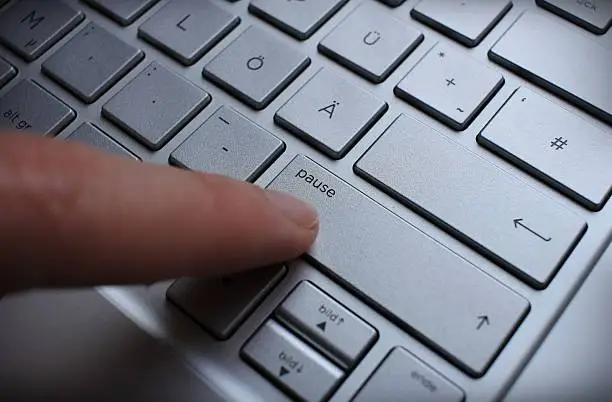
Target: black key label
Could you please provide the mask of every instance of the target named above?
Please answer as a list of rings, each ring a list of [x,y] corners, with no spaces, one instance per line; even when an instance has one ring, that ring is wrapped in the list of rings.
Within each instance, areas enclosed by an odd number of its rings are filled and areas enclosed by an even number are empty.
[[[9,110],[3,111],[1,115],[3,119],[7,121],[9,126],[14,126],[15,129],[20,130],[27,130],[33,126],[26,120],[22,118],[20,112],[17,110],[13,111],[12,109],[7,109]]]
[[[322,193],[326,194],[327,198],[333,198],[336,194],[336,190],[331,187],[330,185],[326,184],[321,180],[317,178],[313,175],[308,173],[305,169],[299,169],[299,171],[295,174],[295,178],[303,179],[307,183],[311,184],[313,188],[318,190]]]

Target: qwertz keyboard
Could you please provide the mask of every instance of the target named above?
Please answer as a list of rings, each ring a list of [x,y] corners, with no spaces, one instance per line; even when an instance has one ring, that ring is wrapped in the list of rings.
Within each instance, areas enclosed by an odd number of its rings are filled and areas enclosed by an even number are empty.
[[[612,2],[503,0],[216,0],[3,0],[0,8],[0,126],[29,135],[44,135],[83,143],[136,160],[222,174],[300,197],[318,208],[321,234],[303,259],[224,278],[185,278],[141,290],[114,288],[103,290],[117,305],[168,341],[228,398],[238,400],[370,401],[375,400],[493,400],[501,398],[612,237],[612,79]],[[183,331],[170,330],[179,322]]]

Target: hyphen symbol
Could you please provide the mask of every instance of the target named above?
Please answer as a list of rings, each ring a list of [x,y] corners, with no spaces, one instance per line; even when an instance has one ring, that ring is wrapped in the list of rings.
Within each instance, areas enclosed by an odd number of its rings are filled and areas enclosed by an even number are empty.
[[[562,150],[568,145],[568,141],[562,137],[555,137],[550,143],[550,147],[555,149],[556,150]]]

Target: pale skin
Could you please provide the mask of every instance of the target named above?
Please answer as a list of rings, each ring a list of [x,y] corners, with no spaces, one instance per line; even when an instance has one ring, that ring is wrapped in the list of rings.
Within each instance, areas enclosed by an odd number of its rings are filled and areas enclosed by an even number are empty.
[[[285,194],[263,190],[257,186],[216,175],[191,172],[171,167],[153,165],[107,154],[79,144],[21,134],[0,133],[0,294],[41,287],[67,287],[112,284],[147,283],[183,276],[202,276],[226,274],[296,258],[307,250],[316,237],[319,221],[313,208]]]

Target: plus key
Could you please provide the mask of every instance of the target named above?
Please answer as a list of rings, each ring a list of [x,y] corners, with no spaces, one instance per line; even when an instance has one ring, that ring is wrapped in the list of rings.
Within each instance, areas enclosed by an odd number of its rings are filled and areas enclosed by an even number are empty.
[[[395,89],[396,95],[417,107],[456,130],[460,131],[466,129],[469,125],[504,83],[503,77],[498,73],[470,58],[454,51],[439,43],[405,76]]]

